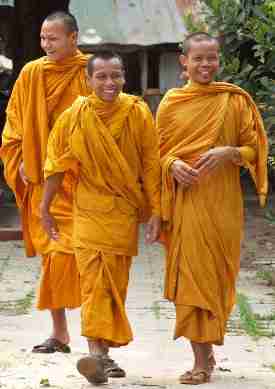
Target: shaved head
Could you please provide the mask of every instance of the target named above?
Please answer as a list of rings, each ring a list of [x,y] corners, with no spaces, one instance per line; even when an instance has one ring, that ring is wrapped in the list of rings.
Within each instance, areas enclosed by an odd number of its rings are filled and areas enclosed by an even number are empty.
[[[184,55],[187,56],[193,43],[207,42],[212,43],[216,43],[219,48],[219,42],[217,38],[213,37],[209,34],[205,32],[197,32],[188,35],[183,42],[182,46],[183,52]]]
[[[79,30],[76,18],[71,14],[66,12],[60,11],[59,11],[49,14],[44,21],[45,22],[51,22],[58,21],[64,24],[65,28],[68,33],[78,33]]]

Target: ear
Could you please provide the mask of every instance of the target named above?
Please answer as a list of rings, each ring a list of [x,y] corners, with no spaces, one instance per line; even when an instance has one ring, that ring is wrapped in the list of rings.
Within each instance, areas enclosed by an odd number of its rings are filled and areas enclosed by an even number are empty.
[[[122,80],[123,87],[125,85],[126,81],[125,75],[125,71],[123,68],[123,82]]]
[[[186,70],[187,60],[187,56],[183,54],[182,53],[179,57],[179,61],[183,69]]]
[[[85,70],[85,74],[87,82],[87,84],[90,85],[88,86],[92,88],[92,84],[91,77],[88,72],[87,67]]]
[[[72,42],[77,45],[78,39],[78,34],[75,30],[73,33],[72,31],[71,38]]]

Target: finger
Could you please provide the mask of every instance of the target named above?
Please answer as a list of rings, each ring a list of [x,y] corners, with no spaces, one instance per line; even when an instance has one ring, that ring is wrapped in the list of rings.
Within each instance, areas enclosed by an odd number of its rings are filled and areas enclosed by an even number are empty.
[[[150,239],[149,242],[151,244],[155,242],[157,234],[157,226],[156,224],[152,226]]]
[[[148,222],[147,226],[146,224],[145,237],[145,242],[146,244],[150,243],[151,235],[152,226],[150,222]]]
[[[26,176],[24,175],[22,175],[21,178],[24,184],[27,185],[28,185],[29,182]]]
[[[200,170],[199,168],[200,175],[205,174],[206,174],[211,171],[213,171],[216,167],[217,169],[218,164],[216,160],[212,159],[209,159],[209,160],[205,162],[203,166],[201,166]]]
[[[177,169],[175,173],[176,175],[189,180],[190,178],[190,180],[194,180],[198,177],[198,173],[196,170],[196,174],[191,173],[191,170],[187,170]]]
[[[194,167],[199,170],[199,168],[205,164],[211,157],[212,156],[208,154],[205,154],[195,163]]]
[[[198,176],[198,174],[197,170],[187,165],[183,165],[179,166],[176,170],[181,173],[186,174],[194,176]]]
[[[198,177],[190,176],[191,175],[180,174],[178,173],[174,176],[177,181],[181,184],[187,185],[191,185],[197,182],[198,181]]]
[[[50,235],[51,239],[56,240],[60,239],[59,238],[59,236],[58,232],[55,228],[51,228],[50,233]]]

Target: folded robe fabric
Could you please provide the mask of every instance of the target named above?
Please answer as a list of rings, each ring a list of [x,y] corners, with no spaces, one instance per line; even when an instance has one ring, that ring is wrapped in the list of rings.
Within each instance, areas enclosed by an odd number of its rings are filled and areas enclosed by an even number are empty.
[[[69,107],[79,95],[88,95],[90,91],[86,84],[85,67],[87,63],[87,57],[78,51],[77,54],[59,63],[53,62],[44,57],[29,63],[23,68],[18,79],[15,84],[7,109],[7,120],[3,133],[0,154],[4,164],[4,172],[6,181],[15,194],[16,200],[21,212],[24,239],[28,255],[34,255],[36,251],[45,254],[52,251],[52,243],[41,227],[39,220],[39,208],[43,187],[43,168],[45,162],[48,138],[51,127],[59,114]],[[66,251],[73,252],[70,248],[71,208],[71,193],[72,187],[70,177],[64,183],[64,190],[56,201],[56,214],[60,216],[61,228],[66,228],[65,237],[61,249]],[[31,183],[25,187],[19,175],[19,167],[23,159],[25,173]]]

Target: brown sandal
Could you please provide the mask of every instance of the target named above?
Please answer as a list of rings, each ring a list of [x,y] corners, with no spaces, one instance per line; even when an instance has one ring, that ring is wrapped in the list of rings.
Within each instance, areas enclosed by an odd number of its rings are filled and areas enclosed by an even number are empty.
[[[117,378],[122,378],[126,377],[126,372],[112,359],[109,356],[103,359],[104,366],[104,370],[106,374],[108,377]]]
[[[210,382],[210,374],[208,371],[204,370],[196,370],[192,372],[187,372],[181,376],[180,376],[179,380],[180,384],[197,385],[198,385]]]
[[[184,380],[189,379],[192,377],[193,371],[189,370],[188,372],[187,370],[184,374],[180,375],[179,380],[180,381]]]
[[[66,353],[70,353],[71,351],[70,347],[68,345],[61,342],[57,339],[53,338],[50,338],[48,339],[42,343],[33,347],[32,352],[35,353],[46,353],[46,354],[58,352]]]
[[[78,360],[77,365],[77,369],[81,375],[82,375],[86,378],[88,382],[96,385],[106,383],[108,382],[108,377],[104,370],[104,365],[103,358],[100,356],[96,356],[92,355],[90,356],[84,357]]]

